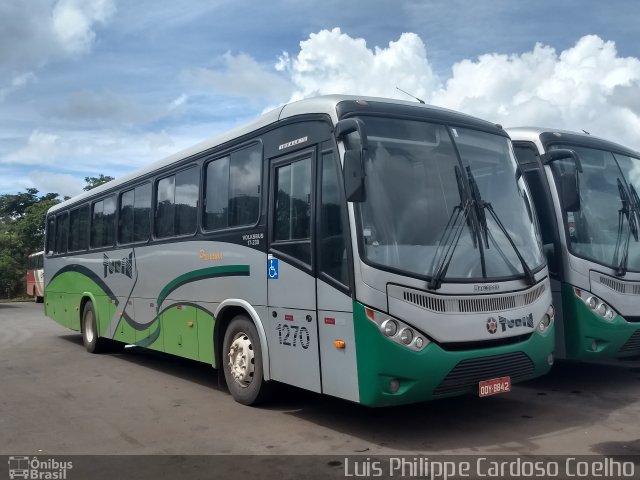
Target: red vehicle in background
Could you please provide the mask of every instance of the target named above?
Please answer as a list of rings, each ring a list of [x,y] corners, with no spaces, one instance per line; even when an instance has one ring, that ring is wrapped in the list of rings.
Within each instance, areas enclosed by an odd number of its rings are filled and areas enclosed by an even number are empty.
[[[26,277],[26,293],[28,296],[32,296],[37,303],[42,303],[44,296],[44,281],[43,258],[44,251],[40,251],[29,255],[28,259]]]

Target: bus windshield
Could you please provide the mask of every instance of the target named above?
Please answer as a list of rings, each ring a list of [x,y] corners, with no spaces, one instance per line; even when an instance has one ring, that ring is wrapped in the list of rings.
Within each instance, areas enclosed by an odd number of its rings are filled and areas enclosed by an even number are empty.
[[[457,241],[449,240],[454,249],[444,278],[448,280],[480,280],[522,277],[526,270],[536,270],[544,264],[537,223],[526,184],[518,173],[509,138],[474,130],[411,120],[365,117],[368,149],[365,165],[366,201],[359,205],[359,233],[362,237],[364,259],[369,263],[406,274],[429,278],[436,274],[449,229],[457,221]],[[501,230],[496,218],[504,225]]]
[[[623,256],[630,226],[633,231],[634,219],[629,222],[628,214],[619,212],[625,208],[624,201],[640,190],[640,159],[608,151],[591,148],[566,145],[559,145],[551,148],[570,148],[578,153],[583,170],[579,175],[580,199],[580,209],[576,212],[566,212],[565,216],[567,232],[571,251],[578,256],[618,269]],[[625,270],[640,271],[640,243],[632,233],[629,239],[626,266]],[[557,180],[562,173],[575,171],[575,167],[572,161],[560,161],[552,163],[552,170]]]

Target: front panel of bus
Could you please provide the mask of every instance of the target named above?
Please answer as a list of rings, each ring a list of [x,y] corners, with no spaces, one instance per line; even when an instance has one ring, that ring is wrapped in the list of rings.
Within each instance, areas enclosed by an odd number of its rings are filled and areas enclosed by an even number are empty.
[[[420,116],[416,109],[392,110],[364,104],[353,110],[347,105],[342,108],[342,118],[356,118],[363,123],[367,142],[364,158],[365,201],[349,203],[354,256],[355,297],[354,314],[360,401],[367,404],[392,404],[477,391],[479,382],[505,376],[516,382],[548,371],[554,358],[553,311],[547,271],[539,237],[537,222],[525,181],[518,175],[510,141],[502,129],[488,124],[467,124],[455,115]],[[339,148],[348,150],[363,142],[356,133],[347,135]]]
[[[592,359],[640,354],[640,319],[637,308],[640,291],[640,244],[636,238],[637,222],[634,193],[640,186],[640,161],[634,153],[614,144],[578,134],[552,132],[540,134],[538,139],[528,140],[510,131],[517,153],[532,187],[537,208],[547,220],[542,222],[543,237],[552,256],[551,268],[557,292],[556,304],[558,321],[562,328],[558,327],[558,356],[576,359]],[[578,207],[563,205],[562,196],[561,177],[577,175],[580,201]],[[543,166],[539,155],[560,148],[573,150],[579,156],[579,166],[571,159],[559,160]]]

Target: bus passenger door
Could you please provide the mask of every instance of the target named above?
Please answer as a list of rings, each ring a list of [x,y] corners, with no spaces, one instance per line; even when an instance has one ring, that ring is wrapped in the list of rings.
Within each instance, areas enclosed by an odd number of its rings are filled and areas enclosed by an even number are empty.
[[[269,244],[267,263],[265,267],[268,289],[268,316],[265,320],[265,327],[269,345],[270,369],[272,379],[317,392],[321,391],[317,320],[316,287],[312,234],[315,216],[314,212],[316,147],[305,148],[294,153],[270,159],[270,175],[268,236]]]

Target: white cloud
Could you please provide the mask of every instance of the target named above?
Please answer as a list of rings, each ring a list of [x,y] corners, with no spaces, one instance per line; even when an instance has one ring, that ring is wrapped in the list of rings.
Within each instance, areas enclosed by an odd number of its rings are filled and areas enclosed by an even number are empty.
[[[73,196],[82,192],[84,184],[79,178],[69,174],[59,174],[48,172],[30,172],[28,177],[33,186],[41,192],[55,192],[62,196]]]
[[[31,133],[26,146],[8,155],[4,159],[0,159],[0,163],[32,165],[47,164],[51,162],[51,160],[55,159],[60,149],[60,137],[57,135],[36,130]]]
[[[550,47],[537,44],[531,52],[510,56],[493,54],[483,55],[476,61],[465,60],[452,66],[453,76],[433,96],[434,103],[483,117],[507,125],[538,125],[576,130],[584,129],[594,134],[640,148],[640,104],[637,99],[640,94],[640,60],[632,57],[624,58],[618,56],[614,43],[605,41],[592,34],[581,38],[574,46],[558,54]]]
[[[170,108],[164,109],[159,106],[148,106],[140,104],[136,98],[107,91],[100,92],[84,90],[73,93],[66,98],[63,104],[51,109],[51,114],[57,118],[91,124],[106,124],[112,126],[120,124],[124,125],[143,124],[156,120],[167,114]]]
[[[12,73],[37,69],[52,61],[75,56],[86,53],[92,48],[96,38],[96,26],[106,24],[115,14],[115,0],[30,0],[28,1],[10,1],[0,2],[0,73]]]
[[[183,106],[188,99],[188,96],[185,94],[181,94],[181,95],[169,103],[168,110],[171,111]]]
[[[33,72],[29,71],[20,74],[14,75],[9,85],[4,87],[0,87],[0,101],[4,100],[8,95],[32,83],[37,83],[37,76]]]
[[[228,52],[219,59],[222,66],[218,69],[201,68],[191,70],[185,73],[186,78],[201,86],[213,89],[220,93],[233,96],[254,97],[261,97],[271,101],[285,101],[291,90],[291,85],[285,76],[269,70],[248,55],[244,54],[234,55]]]
[[[430,103],[460,111],[508,126],[537,125],[580,131],[584,129],[596,135],[620,142],[636,149],[640,149],[640,59],[633,57],[619,57],[614,43],[593,35],[581,37],[573,47],[558,53],[550,46],[536,44],[531,51],[510,55],[488,53],[473,60],[466,59],[453,65],[450,78],[442,81],[433,73],[424,42],[414,33],[405,33],[385,48],[368,48],[364,39],[351,37],[336,28],[315,33],[300,43],[300,50],[294,55],[284,51],[275,65],[275,69],[287,74],[295,88],[289,99],[294,100],[320,94],[347,93],[409,99],[396,90],[397,86]]]
[[[403,33],[397,41],[391,41],[386,48],[376,47],[370,49],[363,38],[353,38],[336,28],[312,34],[307,40],[300,42],[300,51],[292,58],[288,52],[284,52],[275,66],[277,70],[288,72],[295,89],[290,100],[294,100],[321,94],[344,93],[389,97],[408,98],[396,89],[397,86],[428,102],[439,83],[428,61],[426,47],[420,38],[414,33]]]
[[[113,14],[116,8],[111,0],[59,0],[53,8],[52,17],[53,32],[60,43],[67,52],[74,54],[84,53],[89,51],[95,39],[95,33],[93,28],[95,24],[104,24]]]

